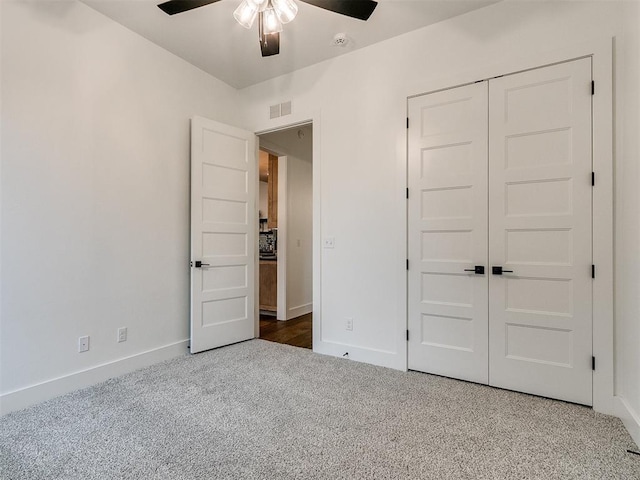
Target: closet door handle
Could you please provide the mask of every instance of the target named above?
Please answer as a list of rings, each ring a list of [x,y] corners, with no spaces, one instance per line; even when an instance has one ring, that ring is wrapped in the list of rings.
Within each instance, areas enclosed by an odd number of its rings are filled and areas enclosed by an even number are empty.
[[[503,267],[501,266],[493,266],[492,269],[492,274],[495,275],[501,275],[504,273],[513,273],[513,271],[511,270],[503,270]]]
[[[465,272],[473,272],[476,274],[484,274],[485,272],[484,266],[480,266],[476,265],[473,269],[464,269]]]

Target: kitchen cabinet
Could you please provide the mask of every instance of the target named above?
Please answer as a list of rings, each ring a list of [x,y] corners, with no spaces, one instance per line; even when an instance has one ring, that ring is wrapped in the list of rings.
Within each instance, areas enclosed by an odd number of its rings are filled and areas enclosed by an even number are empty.
[[[259,267],[259,310],[275,312],[277,311],[277,261],[269,260],[261,260]]]

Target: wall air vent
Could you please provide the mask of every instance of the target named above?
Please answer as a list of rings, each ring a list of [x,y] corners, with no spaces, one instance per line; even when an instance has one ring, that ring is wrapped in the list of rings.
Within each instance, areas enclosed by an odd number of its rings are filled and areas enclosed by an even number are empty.
[[[282,116],[289,115],[292,113],[292,101],[288,101],[283,103],[270,106],[270,119],[278,118]]]
[[[270,106],[270,119],[274,119],[280,117],[281,115],[281,104],[276,104],[278,105],[274,105]]]

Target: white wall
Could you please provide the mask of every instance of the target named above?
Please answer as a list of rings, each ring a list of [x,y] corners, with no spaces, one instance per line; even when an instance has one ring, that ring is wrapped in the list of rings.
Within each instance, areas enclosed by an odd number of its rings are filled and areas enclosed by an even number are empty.
[[[311,312],[312,308],[312,201],[312,163],[289,155],[287,159],[287,255],[287,320]]]
[[[186,350],[189,306],[189,118],[196,114],[231,124],[241,123],[237,113],[238,92],[78,2],[0,2],[2,11],[2,131],[2,218],[1,391],[4,411],[127,369],[119,360],[130,357],[129,364],[135,366]],[[91,335],[91,351],[79,355],[76,344],[80,335]],[[116,329],[127,325],[129,341],[116,344]],[[71,375],[89,369],[91,374]]]
[[[261,145],[280,155],[287,156],[279,161],[279,192],[283,192],[279,201],[278,226],[278,262],[285,264],[286,301],[284,312],[279,308],[278,319],[287,320],[312,312],[313,293],[312,288],[312,262],[313,246],[312,241],[313,207],[312,196],[313,192],[312,159],[312,126],[303,126],[266,134],[260,137]],[[279,283],[282,277],[282,270],[279,265]],[[277,299],[280,303],[282,295]]]
[[[616,265],[616,313],[618,393],[626,398],[632,410],[640,413],[638,331],[640,308],[638,301],[638,228],[640,224],[637,188],[638,181],[637,52],[637,3],[623,8],[620,2],[531,2],[505,1],[243,90],[247,118],[253,121],[253,129],[259,131],[312,117],[319,118],[319,150],[321,197],[321,237],[335,236],[335,250],[322,249],[322,314],[319,351],[337,356],[348,350],[351,358],[404,369],[406,352],[405,269],[405,210],[404,187],[406,183],[406,97],[438,84],[446,86],[448,81],[472,81],[501,73],[498,67],[590,41],[616,37],[617,151],[616,228],[617,248]],[[268,105],[284,98],[292,100],[295,112],[291,119],[268,120]],[[345,316],[354,317],[354,332],[344,330]]]
[[[2,154],[3,150],[2,145],[2,131],[3,119],[2,98],[3,66],[2,58],[3,48],[3,37],[1,28],[3,20],[3,10],[0,4],[0,307],[2,304],[3,293],[2,284],[2,274],[3,270],[2,255],[3,251],[2,244],[2,205],[3,191],[2,187],[3,183],[2,176]],[[0,308],[0,361],[2,361],[3,355],[2,357],[3,344],[2,340],[3,336],[2,325],[2,308]],[[0,365],[0,393],[2,390],[2,370]],[[0,414],[2,414],[2,401],[0,396]]]

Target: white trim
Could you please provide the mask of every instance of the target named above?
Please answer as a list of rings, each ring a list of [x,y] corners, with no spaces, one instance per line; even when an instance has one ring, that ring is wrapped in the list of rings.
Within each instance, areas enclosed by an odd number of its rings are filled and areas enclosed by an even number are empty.
[[[593,189],[593,260],[596,267],[596,273],[593,285],[593,354],[596,358],[596,367],[593,378],[593,409],[603,413],[614,414],[614,293],[613,289],[614,273],[613,176],[613,42],[611,38],[606,42],[601,42],[591,48],[593,73],[592,77],[595,82],[595,94],[593,98],[593,119],[592,123],[593,135],[593,166],[596,176],[595,185]]]
[[[599,412],[615,415],[614,405],[613,278],[613,82],[613,38],[602,38],[552,51],[511,59],[509,61],[483,67],[471,72],[466,72],[408,87],[400,101],[408,102],[408,98],[426,93],[471,83],[476,81],[589,56],[592,57],[593,78],[597,91],[593,97],[593,163],[596,174],[596,185],[593,191],[593,260],[596,267],[596,278],[593,284],[593,354],[596,358],[596,369],[593,376],[593,409]],[[408,319],[406,313],[396,326],[398,338],[404,336]],[[404,358],[404,370],[407,369],[407,345],[405,341],[398,353]],[[408,152],[405,141],[403,158],[405,178],[407,174]],[[405,257],[407,252],[406,232],[399,238]],[[408,284],[404,281],[404,298],[406,299]],[[407,277],[403,267],[402,272]]]
[[[312,303],[305,304],[293,307],[287,309],[287,314],[286,318],[287,320],[296,318],[300,316],[305,315],[312,312]]]
[[[254,287],[254,338],[259,338],[260,334],[260,310],[259,306],[260,302],[259,293],[259,235],[260,226],[259,221],[255,221],[255,233],[256,243],[254,247],[253,257],[255,266],[253,279]],[[259,219],[260,197],[259,193],[260,189],[259,158],[259,149],[260,145],[258,136],[254,134],[254,154],[256,173],[253,188],[255,189],[254,202],[255,219]]]
[[[287,295],[288,277],[287,273],[288,247],[288,163],[288,157],[285,155],[278,155],[278,183],[277,187],[278,201],[277,254],[277,320],[288,320],[287,303]]]
[[[317,351],[321,348],[322,340],[322,306],[321,289],[322,281],[321,218],[321,123],[320,112],[316,112],[313,116],[312,155],[312,191],[313,197],[312,252],[313,257],[312,276],[313,274],[312,285],[313,292],[312,294],[313,310],[312,333],[313,351]]]
[[[615,408],[615,414],[622,419],[624,425],[630,434],[636,445],[636,446],[640,446],[640,414],[634,411],[624,398],[617,395],[614,400]]]
[[[0,398],[0,415],[25,408],[61,395],[102,382],[109,379],[173,358],[187,354],[188,340],[182,340],[177,342],[112,361],[39,383],[3,394]]]
[[[332,356],[394,369],[402,370],[401,359],[396,352],[377,349],[359,347],[352,345],[324,340],[316,341],[314,332],[314,352]]]

